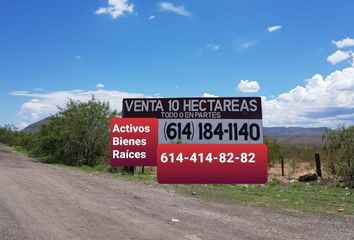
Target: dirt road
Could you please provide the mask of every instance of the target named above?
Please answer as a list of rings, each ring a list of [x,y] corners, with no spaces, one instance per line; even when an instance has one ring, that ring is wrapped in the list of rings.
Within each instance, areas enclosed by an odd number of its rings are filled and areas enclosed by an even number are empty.
[[[211,239],[227,240],[232,239],[353,239],[354,233],[354,218],[316,217],[300,214],[289,214],[242,206],[234,206],[211,203],[191,197],[184,197],[155,186],[130,182],[107,176],[97,176],[39,163],[26,157],[20,156],[0,147],[0,240],[23,240],[27,239],[40,240],[100,239],[104,240],[117,239],[182,239],[186,240]],[[180,220],[172,223],[172,218]]]

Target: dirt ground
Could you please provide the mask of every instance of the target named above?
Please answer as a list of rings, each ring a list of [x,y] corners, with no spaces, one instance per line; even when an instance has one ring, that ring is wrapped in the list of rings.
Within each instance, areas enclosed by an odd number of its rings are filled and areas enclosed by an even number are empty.
[[[42,164],[29,158],[17,155],[6,149],[0,147],[0,240],[23,240],[28,239],[39,240],[102,239],[106,240],[115,239],[185,239],[189,240],[208,239],[254,239],[353,239],[354,233],[354,218],[348,217],[311,216],[306,214],[282,212],[255,208],[239,205],[216,204],[192,197],[184,197],[156,186],[122,180],[109,176],[92,175],[65,168]]]

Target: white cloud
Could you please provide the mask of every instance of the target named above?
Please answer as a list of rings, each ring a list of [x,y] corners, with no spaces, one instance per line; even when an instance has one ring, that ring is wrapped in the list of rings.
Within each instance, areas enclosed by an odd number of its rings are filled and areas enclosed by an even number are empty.
[[[314,127],[336,127],[344,123],[347,126],[354,125],[354,67],[350,67],[342,70],[333,72],[326,77],[316,73],[314,76],[307,80],[304,86],[297,86],[292,89],[273,98],[262,97],[262,109],[264,126],[283,126]],[[202,97],[215,96],[205,92]]]
[[[340,50],[337,50],[336,52],[327,57],[327,61],[329,62],[333,65],[334,65],[347,59],[350,57],[351,52],[347,51],[349,52],[344,52]]]
[[[11,95],[21,97],[30,97],[30,100],[22,104],[19,113],[19,117],[20,117],[18,126],[22,127],[30,124],[57,112],[58,110],[57,106],[65,106],[66,102],[70,99],[76,100],[85,101],[89,100],[94,94],[97,99],[109,102],[112,109],[116,109],[117,111],[121,111],[122,107],[122,98],[133,98],[148,97],[143,94],[139,93],[132,93],[108,90],[98,89],[100,90],[89,91],[75,90],[67,91],[45,92],[39,92],[17,91],[10,93]]]
[[[221,46],[213,43],[208,43],[206,46],[206,47],[211,49],[214,50],[219,50]]]
[[[289,91],[278,95],[274,98],[268,99],[262,96],[263,117],[265,126],[292,126],[315,127],[321,126],[334,127],[340,124],[354,125],[354,67],[350,67],[342,70],[333,72],[326,77],[316,73],[312,78],[308,79],[304,86],[297,86]],[[100,89],[92,91],[73,90],[69,91],[43,92],[34,91],[30,92],[26,91],[18,91],[10,93],[14,96],[31,98],[23,103],[19,112],[19,122],[18,127],[22,128],[49,115],[57,112],[57,106],[64,106],[69,98],[76,100],[85,101],[89,100],[93,93],[99,100],[109,101],[112,109],[122,111],[122,98],[144,97],[148,97],[141,93],[130,93]],[[216,95],[206,92],[202,97],[217,97]],[[253,81],[246,81],[248,84]]]
[[[285,93],[281,94],[274,99],[269,100],[263,96],[263,114],[265,126],[302,126],[311,127],[322,126],[335,127],[339,124],[343,124],[350,125],[354,124],[354,68],[350,67],[340,71],[336,71],[332,73],[325,78],[319,74],[315,74],[312,78],[308,80],[305,86],[298,86]]]
[[[267,28],[268,32],[272,32],[280,30],[282,27],[283,26],[277,25],[275,26],[271,26]]]
[[[212,97],[210,98],[215,97],[219,97],[213,94],[207,93],[205,93],[201,96],[207,98],[208,98]]]
[[[260,87],[257,81],[241,80],[238,85],[237,88],[237,89],[239,92],[248,93],[255,93],[259,91],[260,89]]]
[[[100,83],[99,83],[95,86],[98,88],[104,88],[106,86],[104,84]]]
[[[184,16],[190,16],[191,14],[186,10],[184,5],[178,6],[176,6],[169,2],[161,2],[159,6],[160,6],[160,10],[171,12]]]
[[[353,47],[354,45],[354,39],[348,37],[346,38],[338,41],[334,41],[333,39],[332,43],[336,45],[339,48]]]
[[[150,15],[148,18],[148,20],[152,20],[156,18],[154,15]]]
[[[240,46],[241,49],[247,49],[253,47],[255,44],[256,46],[256,41],[245,41],[241,43]]]
[[[28,125],[28,124],[24,122],[20,122],[18,126],[19,129],[23,129],[27,127]]]
[[[101,7],[95,11],[95,14],[98,15],[104,14],[108,14],[113,18],[111,19],[116,19],[125,15],[125,13],[133,13],[134,9],[134,5],[129,3],[128,0],[108,0],[108,6],[105,7]]]

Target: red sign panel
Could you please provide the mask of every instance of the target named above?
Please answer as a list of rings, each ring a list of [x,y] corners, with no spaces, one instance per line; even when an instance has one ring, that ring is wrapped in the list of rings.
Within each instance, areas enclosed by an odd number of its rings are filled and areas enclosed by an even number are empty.
[[[158,124],[157,119],[153,118],[112,118],[110,125],[110,162],[111,166],[156,166],[157,137],[158,135]]]
[[[168,184],[259,184],[263,184],[267,182],[268,168],[268,162],[267,145],[263,144],[240,144],[238,145],[232,144],[159,144],[157,152],[157,179],[159,183]]]

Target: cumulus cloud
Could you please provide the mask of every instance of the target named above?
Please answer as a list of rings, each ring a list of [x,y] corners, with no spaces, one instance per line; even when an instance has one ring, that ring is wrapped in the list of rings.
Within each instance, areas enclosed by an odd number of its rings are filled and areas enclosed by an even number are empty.
[[[338,63],[348,59],[351,55],[351,52],[349,51],[345,52],[340,50],[338,50],[332,54],[331,55],[327,57],[327,61],[331,63],[333,65],[338,64]]]
[[[148,20],[152,20],[156,18],[155,17],[154,15],[150,15],[148,18]]]
[[[336,45],[339,48],[354,47],[354,39],[348,37],[346,38],[338,41],[334,41],[333,39],[332,43]]]
[[[275,26],[271,26],[267,28],[268,32],[272,32],[280,30],[282,27],[283,26],[277,25]]]
[[[335,127],[340,124],[350,125],[354,125],[354,67],[349,67],[342,70],[334,72],[325,77],[319,74],[315,74],[314,76],[307,80],[303,86],[297,86],[289,91],[270,99],[262,96],[263,118],[265,126],[292,126],[315,127],[324,126],[331,127]],[[18,127],[22,128],[49,115],[57,112],[57,106],[64,106],[69,98],[76,100],[85,101],[89,100],[93,93],[98,99],[110,102],[111,108],[121,111],[123,98],[131,98],[150,97],[140,93],[132,93],[100,89],[99,90],[89,91],[78,90],[50,92],[40,91],[16,91],[11,93],[11,95],[21,97],[28,99],[22,105],[19,112],[20,119]],[[206,92],[201,96],[206,97],[217,97],[216,95]],[[243,80],[243,84],[250,85],[251,81]]]
[[[319,74],[314,75],[302,86],[297,86],[292,89],[273,98],[262,97],[263,118],[264,126],[279,126],[322,127],[336,127],[342,124],[349,126],[354,124],[354,67],[350,67],[342,70],[333,72],[325,77]],[[204,93],[202,97],[212,97],[216,95],[208,93]]]
[[[99,89],[99,90],[90,91],[76,90],[66,91],[44,92],[39,92],[17,91],[9,93],[14,96],[30,98],[27,102],[23,103],[21,107],[19,113],[20,121],[19,127],[23,127],[28,125],[41,119],[47,117],[52,114],[55,114],[58,110],[57,106],[65,106],[66,102],[70,99],[84,101],[88,101],[94,94],[97,99],[104,101],[108,101],[112,109],[116,109],[117,111],[121,111],[122,107],[122,98],[133,98],[148,97],[141,93],[132,93],[108,90]]]
[[[104,14],[108,14],[113,18],[111,19],[116,19],[125,15],[125,13],[133,13],[134,9],[134,5],[129,3],[128,0],[108,0],[108,6],[105,7],[101,7],[95,11],[95,14],[98,15]]]
[[[106,86],[104,84],[100,83],[99,83],[95,86],[98,88],[104,88]]]
[[[178,6],[176,6],[169,2],[162,2],[158,5],[160,6],[160,10],[164,11],[171,12],[184,16],[190,16],[191,14],[186,10],[184,5]]]
[[[256,81],[245,80],[241,80],[238,85],[237,88],[238,91],[244,93],[255,93],[259,91],[260,89],[259,83]]]
[[[335,127],[339,124],[343,124],[350,125],[354,124],[354,68],[350,67],[342,70],[333,72],[325,78],[321,74],[316,74],[306,82],[305,86],[298,86],[285,93],[283,93],[273,99],[262,98],[263,102],[263,108],[264,126],[322,126]]]

